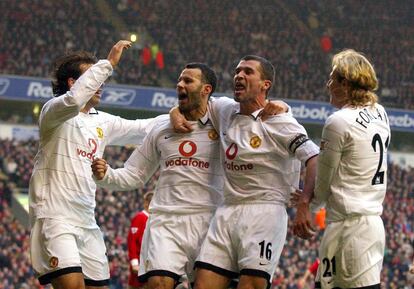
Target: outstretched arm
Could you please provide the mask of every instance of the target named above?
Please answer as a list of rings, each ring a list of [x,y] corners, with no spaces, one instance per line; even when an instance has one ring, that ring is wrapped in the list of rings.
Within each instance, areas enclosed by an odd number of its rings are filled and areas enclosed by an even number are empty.
[[[115,190],[125,191],[129,190],[133,190],[144,186],[144,185],[151,175],[155,172],[156,168],[150,171],[145,169],[141,170],[134,166],[128,165],[128,162],[126,162],[123,168],[113,169],[108,165],[105,160],[97,158],[93,162],[91,166],[94,178],[97,185],[104,188]],[[128,161],[136,156],[133,153]]]
[[[259,115],[263,121],[274,115],[276,115],[284,113],[289,112],[290,108],[284,101],[276,100],[268,101],[266,105],[263,109],[259,114]],[[178,107],[176,106],[171,109],[169,113],[171,122],[175,131],[181,133],[187,133],[192,131],[191,123],[187,121],[180,111]],[[222,98],[213,98],[220,106]],[[227,101],[224,103],[232,102],[236,101],[223,97]],[[209,109],[212,109],[212,106],[210,104]]]
[[[131,190],[143,186],[153,174],[159,166],[160,156],[156,146],[155,136],[156,130],[152,130],[149,135],[145,138],[142,146],[136,148],[125,163],[123,168],[113,169],[107,165],[106,161],[98,158],[94,160],[91,166],[95,181],[99,186],[115,190]]]
[[[80,112],[112,73],[113,67],[117,65],[124,49],[128,49],[131,45],[130,41],[121,40],[113,46],[106,60],[101,60],[99,61],[84,72],[73,84],[68,92],[52,99],[47,102],[42,109],[39,122],[41,131],[43,133],[58,126],[65,121],[74,117]]]

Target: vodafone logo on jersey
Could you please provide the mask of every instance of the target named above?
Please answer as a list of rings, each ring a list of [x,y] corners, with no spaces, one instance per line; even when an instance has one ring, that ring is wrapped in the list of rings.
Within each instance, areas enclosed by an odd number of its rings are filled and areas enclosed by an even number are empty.
[[[77,153],[79,156],[87,158],[91,160],[92,162],[95,158],[95,154],[97,150],[98,145],[95,139],[90,138],[88,141],[88,144],[91,149],[92,150],[88,152],[82,149],[77,148]]]
[[[178,149],[179,153],[183,156],[178,158],[166,160],[165,163],[166,167],[183,167],[181,166],[189,167],[193,167],[197,168],[208,169],[209,167],[209,162],[200,160],[191,157],[197,152],[197,146],[195,142],[188,140],[184,140],[186,141],[181,142]]]
[[[193,156],[196,152],[197,151],[197,147],[195,143],[191,141],[185,140],[187,141],[184,141],[180,144],[179,149],[180,154],[185,157],[189,157]]]
[[[227,159],[232,160],[235,158],[238,152],[238,148],[237,144],[233,143],[227,148],[226,153],[226,155]]]
[[[232,143],[226,150],[225,155],[226,153],[226,157],[229,161],[228,163],[227,159],[224,163],[226,169],[232,171],[241,171],[252,170],[254,166],[253,165],[252,163],[237,163],[233,162],[238,153],[238,147],[236,143]]]

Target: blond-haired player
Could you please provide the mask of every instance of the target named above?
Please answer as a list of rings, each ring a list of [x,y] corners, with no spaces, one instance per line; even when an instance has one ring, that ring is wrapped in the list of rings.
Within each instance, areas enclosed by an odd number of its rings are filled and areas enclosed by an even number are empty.
[[[335,55],[332,62],[332,70],[327,86],[331,96],[330,101],[332,105],[339,109],[328,118],[323,129],[315,190],[314,196],[303,196],[302,202],[299,206],[299,210],[306,211],[311,200],[311,206],[315,208],[325,206],[327,211],[327,225],[319,250],[320,265],[316,279],[316,288],[380,288],[380,278],[385,246],[385,235],[383,222],[380,216],[383,209],[382,203],[385,197],[387,181],[387,151],[390,141],[390,128],[386,111],[377,101],[377,97],[374,92],[378,87],[378,81],[373,66],[364,55],[353,50],[345,50]],[[299,236],[308,237],[306,220],[295,220],[295,231]]]

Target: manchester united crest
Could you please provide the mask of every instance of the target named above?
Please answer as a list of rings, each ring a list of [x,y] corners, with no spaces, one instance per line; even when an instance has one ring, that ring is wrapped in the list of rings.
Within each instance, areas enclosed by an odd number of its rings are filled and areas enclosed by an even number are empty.
[[[57,257],[53,256],[49,259],[49,266],[52,268],[56,268],[58,265],[59,261]]]
[[[99,139],[103,139],[104,136],[102,128],[98,127],[96,128],[97,134]]]
[[[212,129],[208,131],[208,137],[212,140],[217,140],[218,138],[218,134],[215,129]]]
[[[260,147],[262,141],[260,137],[258,136],[253,136],[250,140],[250,144],[252,148],[256,148]]]

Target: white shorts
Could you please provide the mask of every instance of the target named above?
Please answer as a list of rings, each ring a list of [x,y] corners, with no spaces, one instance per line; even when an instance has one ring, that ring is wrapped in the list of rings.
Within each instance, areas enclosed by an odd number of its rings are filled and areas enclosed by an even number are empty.
[[[87,229],[67,224],[60,220],[52,219],[37,219],[32,227],[30,239],[30,249],[32,265],[39,279],[40,284],[48,284],[55,278],[65,274],[78,272],[83,273],[86,286],[107,286],[109,283],[109,269],[105,246],[102,233],[99,229]]]
[[[213,213],[209,212],[203,212],[205,213],[183,214],[155,213],[150,214],[143,238],[143,242],[141,250],[139,272],[139,278],[140,282],[146,282],[151,276],[167,276],[172,278],[178,282],[182,276],[187,275],[189,282],[194,282],[194,263],[198,255],[202,243],[207,233],[208,229]]]
[[[284,206],[276,204],[242,204],[238,205],[231,205],[218,208],[212,221],[206,238],[201,249],[199,258],[197,259],[196,267],[206,269],[233,279],[241,275],[249,275],[263,277],[270,283],[279,260],[286,238],[288,217]]]
[[[327,225],[319,250],[320,263],[315,281],[316,283],[316,288],[360,288],[358,287],[380,288],[380,275],[383,261],[385,246],[385,234],[383,222],[380,216],[357,216],[338,222],[333,222]]]

